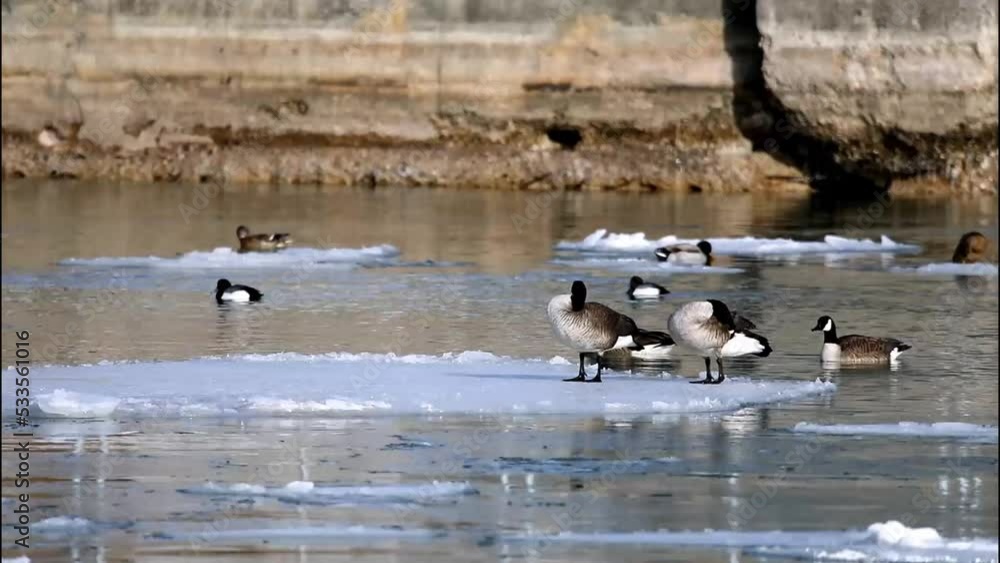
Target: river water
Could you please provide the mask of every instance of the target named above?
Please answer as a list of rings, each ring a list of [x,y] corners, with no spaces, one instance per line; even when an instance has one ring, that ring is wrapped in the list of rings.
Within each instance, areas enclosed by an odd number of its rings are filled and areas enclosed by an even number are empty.
[[[975,228],[997,239],[997,201],[906,200],[834,205],[810,198],[768,195],[537,194],[412,189],[340,190],[308,186],[232,187],[202,198],[196,186],[7,181],[3,187],[3,364],[15,365],[17,331],[30,332],[30,425],[19,428],[14,413],[15,373],[3,372],[3,557],[29,555],[32,561],[328,560],[745,561],[796,559],[993,560],[997,558],[998,297],[995,265],[959,270],[946,265],[959,235]],[[688,299],[718,298],[754,321],[776,351],[769,358],[732,361],[723,386],[687,386],[705,368],[699,358],[678,351],[666,363],[617,365],[600,386],[560,382],[575,371],[575,356],[553,337],[545,316],[545,303],[577,279],[587,282],[590,298],[625,312],[646,328],[664,330],[669,312]],[[818,359],[822,338],[810,330],[820,315],[833,315],[840,331],[901,338],[913,346],[897,365],[862,369],[823,368]],[[31,431],[31,549],[13,549],[17,436]],[[651,249],[671,239],[711,238],[718,257],[711,268],[666,268],[653,261]],[[292,231],[295,248],[271,256],[232,253],[239,223],[261,232]],[[221,277],[262,289],[260,304],[216,306],[211,292]],[[630,302],[624,292],[633,273],[667,286],[672,294],[658,301]]]

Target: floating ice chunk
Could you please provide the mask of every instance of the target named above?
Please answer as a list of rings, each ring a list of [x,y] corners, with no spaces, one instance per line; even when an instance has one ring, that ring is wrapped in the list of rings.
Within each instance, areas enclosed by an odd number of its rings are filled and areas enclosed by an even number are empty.
[[[60,261],[60,265],[74,266],[156,268],[222,268],[226,269],[280,267],[319,265],[341,266],[355,264],[364,264],[397,257],[399,253],[398,249],[391,245],[384,244],[376,246],[355,249],[347,248],[335,248],[323,249],[302,247],[298,248],[290,248],[277,252],[254,252],[240,253],[228,247],[218,247],[211,251],[193,251],[174,257],[121,257],[71,258]]]
[[[853,239],[827,234],[822,241],[799,241],[782,238],[761,238],[755,237],[711,238],[705,239],[712,243],[712,254],[727,255],[784,255],[838,253],[914,253],[919,251],[920,247],[916,245],[898,243],[883,234],[878,242],[870,239]],[[564,250],[619,253],[650,252],[659,247],[682,243],[696,244],[699,239],[682,239],[670,234],[658,239],[647,239],[644,233],[609,233],[607,229],[599,229],[580,241],[561,241],[556,246],[556,250]]]
[[[650,545],[695,547],[724,549],[741,548],[751,553],[789,558],[846,561],[885,561],[916,562],[938,561],[967,562],[997,560],[998,545],[996,539],[944,539],[933,528],[909,528],[896,521],[871,524],[866,530],[831,531],[755,531],[709,530],[700,531],[600,532],[594,533],[562,532],[550,535],[525,534],[512,536],[509,541],[542,542],[553,545],[566,544],[591,544],[641,547]]]
[[[396,356],[389,354],[285,354],[218,357],[180,361],[119,363],[87,366],[52,366],[35,368],[33,383],[40,394],[41,413],[71,413],[76,416],[178,417],[361,414],[483,413],[574,414],[648,414],[733,411],[748,406],[795,400],[836,391],[836,384],[820,381],[783,380],[769,376],[754,381],[734,374],[721,386],[692,386],[684,379],[664,379],[610,372],[601,386],[567,385],[561,380],[576,373],[575,363],[540,359],[515,359],[478,351],[436,356]],[[16,399],[11,386],[2,389],[4,414],[10,416]],[[84,402],[76,399],[90,396],[95,397]]]
[[[437,502],[456,496],[478,494],[478,490],[465,482],[433,482],[421,484],[368,485],[358,486],[341,485],[335,486],[317,486],[311,481],[294,481],[280,487],[268,487],[244,483],[220,484],[210,482],[201,486],[179,489],[182,493],[218,496],[261,497],[299,503],[334,504],[377,504],[381,503],[394,504],[424,504]]]
[[[799,433],[806,433],[836,435],[860,435],[922,437],[965,438],[990,439],[997,442],[998,436],[998,428],[994,426],[955,422],[922,423],[914,422],[901,422],[894,424],[836,424],[824,425],[805,422],[798,422],[792,430]]]
[[[89,520],[85,518],[73,516],[59,516],[44,519],[40,521],[32,527],[32,530],[44,535],[78,535],[92,532],[94,527],[93,523]]]
[[[891,268],[890,271],[897,273],[908,273],[932,276],[965,276],[998,277],[998,267],[994,264],[985,263],[967,264],[945,263],[931,263],[916,267],[902,267],[902,266]]]
[[[51,393],[38,395],[36,405],[45,415],[73,418],[90,418],[105,417],[111,414],[119,404],[120,400],[116,398],[93,394],[68,391],[64,389],[56,389]]]

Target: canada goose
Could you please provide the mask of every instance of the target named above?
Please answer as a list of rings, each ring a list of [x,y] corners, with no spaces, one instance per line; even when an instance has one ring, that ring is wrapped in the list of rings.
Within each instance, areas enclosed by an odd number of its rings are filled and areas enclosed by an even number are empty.
[[[869,364],[894,362],[903,351],[909,350],[911,346],[903,343],[897,339],[873,337],[858,335],[848,335],[838,338],[834,320],[828,316],[820,316],[812,331],[824,331],[824,341],[821,354],[822,362],[857,364]]]
[[[982,262],[988,260],[987,253],[989,252],[991,244],[989,239],[980,232],[973,231],[967,233],[962,236],[953,254],[952,263],[969,264]]]
[[[657,298],[670,292],[667,289],[657,284],[646,282],[639,276],[631,276],[629,288],[627,293],[630,299],[640,299]]]
[[[654,252],[659,261],[673,263],[695,265],[711,265],[712,261],[712,246],[707,240],[703,240],[695,244],[679,244],[658,248]]]
[[[652,361],[663,360],[671,358],[672,353],[675,343],[671,336],[665,332],[655,331],[645,331],[643,348],[638,350],[629,348],[619,349],[614,349],[602,354],[602,356],[607,358],[630,359],[645,361]]]
[[[288,233],[262,234],[250,234],[249,229],[245,226],[240,225],[237,230],[236,233],[240,243],[240,252],[255,251],[274,251],[285,248],[290,245],[293,241]]]
[[[690,383],[715,384],[722,383],[725,379],[722,358],[750,355],[767,357],[772,351],[767,339],[751,331],[755,326],[751,321],[738,315],[733,315],[724,303],[715,299],[686,303],[676,310],[668,320],[668,330],[677,343],[694,351],[705,359],[706,375],[704,380],[693,381]],[[718,378],[712,379],[711,362],[712,357],[716,359],[719,372]]]
[[[221,304],[225,302],[236,302],[240,303],[261,301],[262,293],[256,289],[245,285],[233,285],[228,279],[218,279],[215,295],[217,303]]]
[[[600,303],[586,301],[587,290],[583,281],[574,281],[571,288],[571,293],[553,297],[548,304],[547,313],[551,324],[558,338],[574,349],[579,352],[579,375],[564,381],[586,382],[585,359],[589,356],[595,359],[598,367],[597,374],[590,382],[600,382],[603,365],[600,354],[613,349],[622,348],[641,350],[647,344],[651,345],[664,342],[658,333],[651,333],[638,328],[632,319]]]

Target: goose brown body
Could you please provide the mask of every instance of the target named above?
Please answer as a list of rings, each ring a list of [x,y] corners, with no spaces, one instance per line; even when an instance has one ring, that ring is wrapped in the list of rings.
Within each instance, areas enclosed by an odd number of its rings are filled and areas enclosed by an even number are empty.
[[[821,358],[823,362],[847,364],[881,364],[894,362],[902,352],[911,349],[911,346],[895,338],[875,337],[854,334],[838,337],[835,323],[831,317],[823,316],[818,319],[813,331],[824,331],[824,342],[821,352]]]

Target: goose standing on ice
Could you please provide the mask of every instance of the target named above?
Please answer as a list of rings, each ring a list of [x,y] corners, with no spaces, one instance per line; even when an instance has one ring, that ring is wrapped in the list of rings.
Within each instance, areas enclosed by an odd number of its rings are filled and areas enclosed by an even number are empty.
[[[631,276],[629,288],[627,293],[630,299],[646,299],[657,298],[670,293],[667,289],[657,284],[646,282],[639,276]]]
[[[657,248],[654,252],[658,261],[672,263],[692,265],[711,265],[712,261],[712,246],[707,240],[703,240],[695,244],[679,244]]]
[[[245,285],[233,285],[228,279],[218,279],[215,295],[218,304],[222,304],[226,302],[233,302],[240,303],[261,301],[262,293],[256,289]]]
[[[293,241],[288,233],[260,234],[250,234],[249,230],[246,226],[240,225],[237,229],[236,233],[240,244],[240,252],[257,251],[275,251],[285,248],[290,245]]]
[[[579,371],[577,376],[564,381],[586,382],[585,359],[589,356],[595,359],[598,367],[597,375],[588,382],[600,382],[603,365],[600,354],[613,349],[626,348],[633,350],[641,350],[647,345],[663,344],[662,333],[653,333],[639,329],[631,318],[619,313],[600,303],[586,301],[587,291],[585,284],[581,281],[574,281],[571,288],[571,293],[553,297],[548,304],[547,313],[551,324],[558,338],[579,353]]]
[[[772,351],[766,338],[750,331],[756,326],[750,321],[738,315],[734,316],[726,305],[715,299],[685,303],[668,318],[668,330],[678,344],[694,351],[705,359],[706,371],[706,379],[690,382],[704,384],[719,384],[725,380],[723,358],[753,355],[766,358]],[[716,358],[719,374],[714,380],[711,373],[711,358]]]
[[[863,364],[877,364],[894,362],[902,352],[908,350],[912,347],[894,338],[873,337],[858,335],[848,335],[838,338],[834,320],[828,316],[820,316],[812,331],[824,331],[824,342],[821,353],[821,358],[824,363]]]
[[[952,263],[967,264],[980,263],[988,260],[987,254],[991,246],[990,239],[981,233],[975,231],[966,233],[962,236],[953,254]]]

